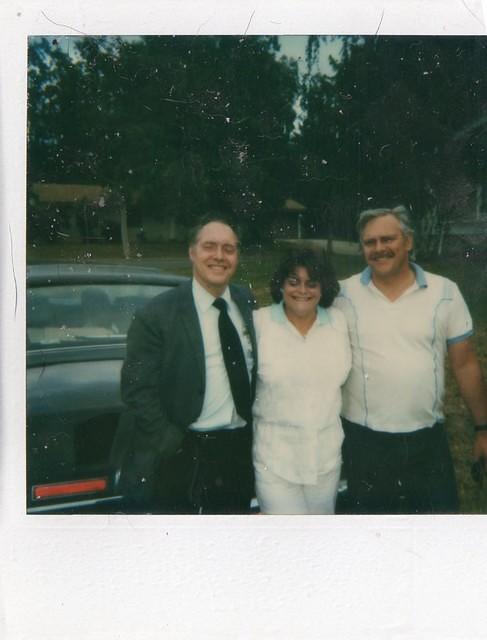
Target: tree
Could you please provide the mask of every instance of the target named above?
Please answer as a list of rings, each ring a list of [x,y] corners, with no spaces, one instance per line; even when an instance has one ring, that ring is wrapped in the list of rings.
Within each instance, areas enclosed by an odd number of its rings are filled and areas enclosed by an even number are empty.
[[[307,172],[320,186],[315,197],[331,207],[335,227],[349,230],[355,213],[363,208],[402,202],[412,209],[418,232],[418,248],[426,253],[436,250],[444,225],[465,206],[466,178],[478,179],[483,167],[483,145],[468,148],[455,143],[456,134],[469,123],[485,114],[487,99],[486,41],[480,38],[443,38],[382,37],[344,39],[342,60],[335,62],[335,74],[330,78],[314,76],[305,88],[303,103],[307,112],[302,131],[301,148],[308,159]]]
[[[289,142],[295,117],[293,106],[298,88],[296,64],[275,58],[278,45],[276,37],[189,37],[79,38],[73,40],[73,54],[63,53],[54,42],[46,39],[32,41],[29,52],[29,182],[48,181],[95,182],[113,187],[123,195],[132,221],[151,215],[158,219],[176,219],[185,226],[208,209],[215,208],[232,213],[249,238],[256,239],[278,210],[284,197],[283,186],[290,182]]]

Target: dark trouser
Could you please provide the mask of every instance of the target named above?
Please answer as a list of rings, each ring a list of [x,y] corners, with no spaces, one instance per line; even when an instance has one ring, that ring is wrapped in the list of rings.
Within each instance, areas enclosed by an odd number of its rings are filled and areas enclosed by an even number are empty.
[[[431,428],[421,429],[411,433],[390,433],[380,432],[343,420],[345,436],[343,448],[343,460],[348,489],[346,512],[350,513],[371,514],[458,513],[458,501],[454,471],[446,435],[443,426],[438,423]]]
[[[157,469],[155,512],[164,513],[245,514],[250,512],[250,502],[254,494],[253,469],[251,454],[251,429],[247,427],[230,430],[220,430],[209,432],[188,432],[183,443],[181,452],[167,460],[162,461]]]

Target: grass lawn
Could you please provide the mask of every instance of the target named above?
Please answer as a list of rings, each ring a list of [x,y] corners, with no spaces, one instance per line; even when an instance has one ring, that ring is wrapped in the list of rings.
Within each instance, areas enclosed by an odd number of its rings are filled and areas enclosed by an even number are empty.
[[[448,434],[456,471],[462,513],[487,513],[487,481],[481,490],[470,477],[471,451],[473,438],[471,421],[451,375],[448,374],[445,403]],[[446,259],[421,265],[426,269],[442,274],[456,281],[462,290],[474,318],[475,330],[474,342],[485,376],[487,376],[487,266]],[[250,285],[259,304],[264,305],[270,303],[269,282],[278,258],[279,250],[271,247],[259,247],[243,251],[236,280]],[[78,246],[69,244],[58,243],[53,245],[43,245],[28,248],[28,262],[48,261],[65,262],[125,262],[119,247],[107,245]],[[134,257],[127,262],[157,266],[166,271],[187,275],[191,273],[186,247],[179,245],[160,245],[146,244],[134,252]],[[359,256],[333,256],[333,263],[339,279],[363,269],[363,263]]]

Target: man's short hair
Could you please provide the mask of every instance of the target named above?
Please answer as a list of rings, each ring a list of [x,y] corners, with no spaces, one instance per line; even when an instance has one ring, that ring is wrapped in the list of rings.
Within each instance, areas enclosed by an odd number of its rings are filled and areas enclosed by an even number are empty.
[[[401,205],[393,208],[384,208],[368,209],[361,212],[357,222],[357,228],[360,241],[365,227],[371,220],[388,215],[391,215],[395,217],[399,223],[402,231],[404,235],[413,235],[414,231],[412,227],[409,210],[405,206]]]
[[[237,238],[237,243],[239,246],[239,238],[238,234],[230,220],[226,217],[217,213],[207,214],[200,218],[195,225],[188,230],[188,245],[193,246],[197,243],[200,232],[205,226],[213,222],[223,224],[231,228]]]
[[[270,291],[272,299],[275,303],[279,303],[283,298],[282,288],[285,280],[295,272],[296,268],[301,267],[306,269],[310,278],[319,282],[321,289],[321,297],[318,304],[326,309],[331,305],[339,291],[339,285],[333,268],[324,251],[320,251],[307,247],[303,247],[299,246],[291,249],[282,257],[271,280],[270,287]]]

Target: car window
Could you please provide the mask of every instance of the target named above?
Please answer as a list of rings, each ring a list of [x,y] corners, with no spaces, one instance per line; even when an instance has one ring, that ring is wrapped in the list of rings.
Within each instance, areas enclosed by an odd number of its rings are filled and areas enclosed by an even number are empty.
[[[87,285],[72,285],[33,287],[27,290],[27,349],[35,349],[84,344],[107,344],[125,341],[127,331],[136,310],[145,304],[148,300],[169,288],[164,286],[128,284],[91,284]]]

